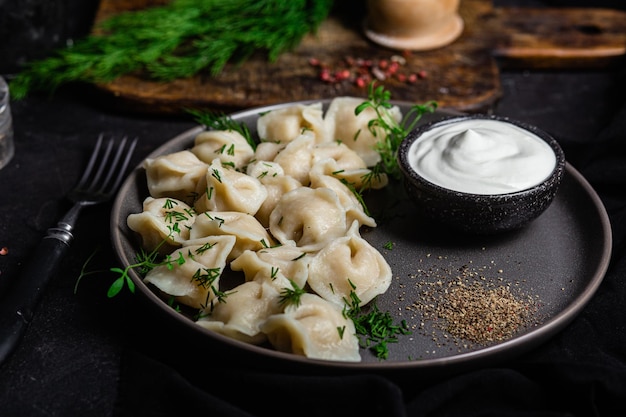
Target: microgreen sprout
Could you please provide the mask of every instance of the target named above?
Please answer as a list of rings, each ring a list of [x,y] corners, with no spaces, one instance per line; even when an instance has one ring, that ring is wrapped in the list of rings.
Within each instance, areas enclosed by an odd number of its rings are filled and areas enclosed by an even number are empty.
[[[382,86],[376,86],[373,81],[368,88],[368,99],[355,108],[355,114],[358,115],[367,109],[372,109],[377,116],[368,122],[368,129],[377,139],[375,149],[380,156],[380,160],[364,178],[365,185],[369,188],[381,175],[386,173],[395,179],[400,179],[400,173],[397,161],[397,152],[401,143],[411,130],[413,130],[423,115],[427,113],[433,113],[437,107],[437,103],[433,101],[421,105],[417,104],[413,105],[400,122],[396,121],[390,112],[393,107],[391,100],[391,93]],[[354,138],[358,139],[359,132]]]

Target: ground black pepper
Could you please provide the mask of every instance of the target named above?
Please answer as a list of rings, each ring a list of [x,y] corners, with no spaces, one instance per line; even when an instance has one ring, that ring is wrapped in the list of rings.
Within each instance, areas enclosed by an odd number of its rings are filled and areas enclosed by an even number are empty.
[[[498,269],[494,278],[486,268],[478,269],[465,265],[454,272],[443,268],[430,268],[426,270],[419,270],[414,277],[421,297],[406,308],[420,314],[421,318],[418,328],[423,332],[430,332],[433,339],[441,347],[451,342],[460,348],[471,348],[477,345],[485,346],[506,341],[523,329],[533,325],[538,303],[537,299],[522,293],[515,282],[507,282],[502,276],[504,270]]]

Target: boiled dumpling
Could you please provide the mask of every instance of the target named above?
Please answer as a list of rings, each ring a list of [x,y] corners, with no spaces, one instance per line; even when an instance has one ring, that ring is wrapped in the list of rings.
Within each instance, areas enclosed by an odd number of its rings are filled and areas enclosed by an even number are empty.
[[[299,304],[290,303],[286,306],[283,313],[270,316],[261,327],[273,347],[280,351],[293,353],[316,359],[357,362],[361,360],[359,352],[359,343],[352,320],[345,316],[341,307],[329,302],[314,294],[306,293],[301,296]]]
[[[363,99],[354,97],[337,97],[331,101],[325,116],[325,121],[329,134],[336,140],[340,141],[358,153],[360,157],[364,160],[368,167],[374,166],[380,160],[380,156],[375,147],[377,141],[385,139],[385,132],[380,128],[375,128],[376,136],[370,131],[368,125],[370,121],[377,118],[374,110],[368,107],[358,115],[355,114],[355,110],[359,105],[363,103]],[[390,119],[396,122],[400,122],[402,118],[401,110],[396,106],[388,110]]]
[[[320,188],[314,189],[307,187],[300,187],[283,195],[270,216],[270,232],[281,244],[296,246],[307,252],[319,250],[332,240],[343,236],[348,228],[346,222],[346,213],[336,193],[328,188]]]
[[[316,145],[313,150],[313,165],[320,161],[331,159],[335,161],[336,163],[337,170],[354,170],[367,168],[366,164],[358,154],[343,143],[339,142],[332,142]]]
[[[189,239],[197,239],[209,236],[226,235],[234,236],[236,241],[228,258],[229,262],[237,257],[246,250],[258,250],[269,247],[274,246],[274,240],[262,225],[252,216],[248,214],[239,212],[230,211],[226,212],[205,212],[198,215],[190,231]]]
[[[280,151],[282,151],[285,147],[287,143],[269,142],[262,142],[257,145],[255,152],[254,159],[256,160],[269,161],[273,161]]]
[[[195,212],[190,206],[183,202],[172,198],[162,198],[156,199],[148,196],[143,203],[143,212],[130,214],[127,218],[127,223],[129,228],[140,235],[142,242],[142,246],[147,252],[151,252],[157,249],[159,253],[164,254],[169,253],[176,248],[181,246],[183,242],[189,238],[189,230],[195,219]]]
[[[270,111],[260,116],[257,122],[257,130],[261,141],[267,141],[283,143],[291,142],[305,130],[313,132],[314,136],[320,141],[326,140],[326,128],[323,117],[322,103],[315,103],[313,104],[298,104]]]
[[[263,184],[267,179],[279,176],[284,176],[285,173],[282,167],[278,163],[271,161],[259,160],[255,160],[248,165],[246,169],[246,174],[253,177],[257,178]]]
[[[309,272],[308,283],[312,290],[323,298],[332,302],[339,306],[345,305],[345,300],[351,300],[350,294],[353,290],[361,301],[360,305],[364,305],[387,290],[391,282],[392,272],[389,265],[381,254],[359,235],[357,222],[355,221],[346,236],[332,241],[320,251],[312,257],[309,266]]]
[[[204,309],[209,307],[216,297],[215,290],[219,288],[219,280],[226,265],[226,260],[235,243],[235,236],[213,236],[202,239],[186,241],[183,246],[172,253],[167,264],[160,265],[149,271],[144,279],[146,283],[152,284],[165,294],[172,296],[180,303],[198,309]]]
[[[198,192],[203,192],[200,198],[196,202],[194,206],[197,212],[212,211],[237,211],[253,215],[258,211],[267,196],[267,192],[259,180],[236,170],[223,165],[219,159],[215,159],[205,172],[205,179],[198,187]]]
[[[196,190],[199,182],[202,181],[206,173],[207,164],[200,160],[191,151],[185,150],[157,157],[153,159],[149,158],[144,161],[143,165],[146,171],[148,191],[153,198],[167,197],[175,198],[191,205],[197,196]]]
[[[295,179],[289,176],[274,176],[270,177],[266,177],[261,180],[267,191],[267,197],[255,215],[255,216],[264,227],[269,227],[269,221],[271,213],[274,209],[284,194],[295,189],[302,187],[302,184]]]
[[[342,169],[334,159],[324,159],[316,162],[313,166],[309,175],[310,179],[314,175],[327,175],[332,176],[353,187],[359,191],[369,189],[380,189],[385,187],[388,183],[388,178],[387,174],[383,172],[375,173],[368,168],[347,169]]]
[[[308,275],[308,265],[310,257],[298,248],[293,246],[277,246],[256,251],[247,250],[230,263],[231,270],[243,272],[246,280],[263,280],[272,282],[278,288],[282,288],[288,285],[290,280],[300,287],[304,287],[306,283]]]
[[[200,326],[240,341],[252,344],[259,344],[267,340],[266,335],[260,331],[260,327],[266,320],[270,316],[281,311],[279,292],[272,286],[266,283],[257,281],[243,282],[228,292],[224,300],[213,304],[212,309],[207,310],[206,314],[196,322]]]
[[[198,158],[209,165],[215,158],[219,158],[224,164],[228,164],[237,169],[243,168],[250,160],[254,154],[254,150],[242,134],[233,130],[210,130],[199,133],[194,140],[194,145],[191,150]]]
[[[342,181],[330,175],[327,175],[311,172],[311,188],[328,188],[333,190],[337,195],[346,212],[346,222],[351,225],[354,220],[358,221],[360,225],[365,225],[371,227],[376,227],[376,222],[374,218],[366,214],[364,207],[360,200],[355,195],[356,190],[352,190]]]
[[[313,135],[307,131],[297,137],[290,143],[274,158],[274,162],[278,163],[282,167],[285,174],[294,178],[304,185],[308,185],[309,181],[309,172],[313,164],[313,151],[315,140]]]

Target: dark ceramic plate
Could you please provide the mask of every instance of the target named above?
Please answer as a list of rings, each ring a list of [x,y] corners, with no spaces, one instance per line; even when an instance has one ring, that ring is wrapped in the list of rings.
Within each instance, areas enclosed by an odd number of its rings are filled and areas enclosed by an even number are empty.
[[[517,355],[542,343],[560,331],[579,314],[600,285],[609,263],[612,237],[608,218],[600,199],[585,179],[571,165],[567,164],[564,179],[553,203],[542,215],[522,230],[493,236],[471,236],[444,231],[417,217],[400,184],[393,183],[387,188],[367,195],[367,204],[379,224],[378,228],[362,231],[363,237],[382,253],[392,267],[394,278],[389,290],[377,299],[378,308],[391,314],[396,322],[404,319],[413,332],[409,335],[400,336],[397,343],[389,344],[389,357],[385,360],[378,359],[368,350],[362,348],[360,364],[314,360],[291,354],[278,352],[268,347],[248,345],[225,337],[197,326],[188,317],[173,310],[134,273],[132,277],[138,289],[155,308],[174,320],[175,325],[204,341],[247,355],[258,356],[290,366],[312,366],[317,369],[377,372],[415,370],[421,370],[424,374],[439,373],[480,366]],[[509,286],[518,299],[533,299],[531,320],[514,334],[502,340],[486,343],[458,339],[441,327],[441,320],[427,320],[413,304],[425,302],[424,291],[440,281],[445,284],[462,272],[470,272],[487,287]],[[111,221],[112,243],[122,265],[129,265],[138,249],[136,237],[125,225],[128,214],[141,212],[142,201],[148,195],[143,168],[136,168],[124,183],[114,204]],[[157,149],[149,157],[154,157],[188,148],[202,128],[198,127],[182,133]],[[279,105],[232,114],[234,120],[246,122],[255,134],[258,114],[290,104]],[[438,111],[421,119],[426,122],[450,116],[447,112]],[[407,104],[398,103],[406,113]],[[393,245],[392,249],[383,248],[389,243]]]

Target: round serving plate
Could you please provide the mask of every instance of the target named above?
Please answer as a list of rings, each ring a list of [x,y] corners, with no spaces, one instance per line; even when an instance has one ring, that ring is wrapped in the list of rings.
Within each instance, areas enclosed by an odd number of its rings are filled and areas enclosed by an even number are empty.
[[[404,193],[402,185],[393,181],[384,189],[365,193],[366,204],[379,225],[375,228],[362,228],[361,235],[384,255],[393,271],[393,281],[387,292],[376,299],[376,305],[382,312],[389,312],[396,323],[405,320],[412,334],[399,336],[397,343],[389,344],[389,357],[383,361],[366,349],[361,349],[361,363],[317,360],[237,341],[196,325],[191,318],[174,310],[132,270],[131,275],[137,289],[147,298],[148,303],[173,320],[175,326],[205,341],[241,354],[264,358],[291,366],[313,367],[318,370],[382,372],[391,371],[422,371],[426,373],[449,372],[484,365],[520,354],[544,342],[561,330],[577,316],[595,293],[607,270],[611,252],[611,229],[605,208],[594,190],[581,174],[568,162],[562,184],[551,206],[527,227],[513,232],[485,236],[461,234],[441,229],[414,215],[414,205]],[[532,301],[532,318],[513,335],[502,340],[488,343],[474,343],[450,336],[440,325],[424,316],[418,305],[425,303],[424,290],[430,284],[450,281],[469,271],[474,273],[484,282],[494,286],[506,286],[519,296]],[[111,236],[116,255],[124,266],[134,263],[134,256],[139,251],[138,238],[126,225],[128,214],[141,212],[143,201],[148,195],[144,170],[139,165],[125,180],[113,205],[111,221]],[[151,153],[150,158],[190,148],[196,135],[204,129],[201,125],[175,137]],[[256,122],[260,114],[297,103],[285,103],[231,114],[233,120],[246,123],[256,135]],[[418,123],[424,123],[450,116],[454,114],[438,110],[433,114],[425,115]],[[411,103],[394,102],[406,113]],[[320,100],[326,107],[331,100]]]

